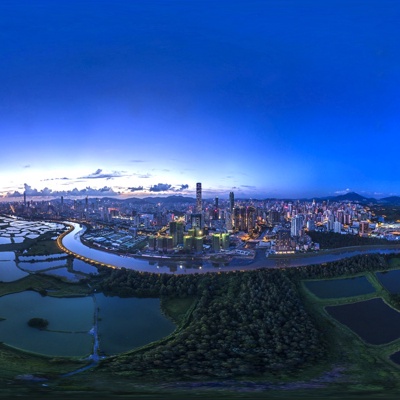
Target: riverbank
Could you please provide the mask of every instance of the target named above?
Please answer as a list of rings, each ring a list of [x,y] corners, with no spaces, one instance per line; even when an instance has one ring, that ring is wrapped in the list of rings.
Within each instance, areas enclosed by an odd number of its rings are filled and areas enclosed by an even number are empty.
[[[315,264],[323,264],[328,262],[337,261],[359,255],[384,253],[382,254],[400,253],[400,245],[396,244],[363,246],[357,246],[328,250],[322,250],[316,253],[273,255],[266,256],[265,250],[256,249],[253,259],[234,257],[230,258],[225,262],[213,262],[212,260],[193,256],[183,259],[166,258],[161,256],[125,256],[115,252],[101,250],[92,246],[90,247],[81,241],[81,231],[87,228],[76,223],[65,223],[72,227],[57,238],[57,243],[63,251],[93,265],[106,266],[112,268],[124,268],[153,273],[168,273],[181,274],[238,271],[252,270],[262,268],[280,268],[297,267]]]

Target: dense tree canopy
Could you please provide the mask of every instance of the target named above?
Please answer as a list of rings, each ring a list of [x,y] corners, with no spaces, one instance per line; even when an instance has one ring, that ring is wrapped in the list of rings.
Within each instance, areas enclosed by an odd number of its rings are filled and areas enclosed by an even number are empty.
[[[387,268],[389,259],[394,256],[377,254],[360,256],[320,265],[313,265],[305,267],[280,269],[262,269],[253,271],[181,275],[143,273],[131,270],[100,269],[96,288],[110,295],[168,297],[197,296],[196,306],[189,319],[170,339],[148,349],[104,360],[103,364],[115,372],[126,374],[149,374],[155,371],[189,377],[198,376],[224,377],[254,375],[282,370],[290,370],[322,360],[327,351],[322,333],[304,306],[296,286],[302,279],[319,278],[331,278]]]

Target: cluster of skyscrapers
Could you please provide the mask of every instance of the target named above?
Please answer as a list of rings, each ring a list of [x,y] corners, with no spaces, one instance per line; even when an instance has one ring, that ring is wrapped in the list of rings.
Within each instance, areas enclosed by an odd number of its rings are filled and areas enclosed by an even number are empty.
[[[16,203],[5,205],[15,214],[30,218],[63,219],[78,219],[99,227],[106,226],[116,229],[125,229],[133,235],[144,235],[148,237],[148,246],[151,251],[173,251],[180,249],[189,252],[199,252],[207,250],[216,252],[229,249],[234,237],[257,240],[262,231],[273,242],[277,251],[289,251],[304,247],[310,246],[308,232],[315,230],[345,234],[369,235],[375,226],[371,221],[371,212],[364,206],[355,202],[313,201],[255,200],[236,200],[233,192],[229,193],[228,199],[202,199],[202,185],[199,181],[196,185],[196,199],[175,195],[172,200],[160,198],[156,201],[136,199],[121,200],[109,198],[64,199],[47,201],[28,201],[25,192],[22,204]]]

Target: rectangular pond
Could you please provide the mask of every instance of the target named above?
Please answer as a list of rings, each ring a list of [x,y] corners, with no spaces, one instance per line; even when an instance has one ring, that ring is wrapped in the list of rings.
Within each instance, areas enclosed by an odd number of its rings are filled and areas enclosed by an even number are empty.
[[[365,276],[353,277],[355,278],[338,279],[320,280],[304,281],[304,284],[309,291],[320,298],[336,298],[357,296],[375,292],[375,289]]]
[[[368,343],[375,345],[385,344],[400,338],[400,313],[386,304],[381,298],[375,298],[370,300],[337,306],[328,306],[324,308],[329,314],[341,323],[345,325],[357,334],[363,340]]]
[[[400,270],[391,270],[389,271],[377,272],[376,274],[377,278],[379,281],[384,287],[387,290],[391,293],[395,294],[400,293]]]
[[[399,365],[400,365],[400,351],[395,352],[394,354],[390,355],[390,360],[395,363]]]
[[[29,273],[21,270],[22,269],[18,268],[15,261],[0,261],[0,282],[12,282],[25,277],[25,276],[29,275]]]
[[[63,260],[42,261],[38,262],[19,262],[18,265],[22,270],[31,271],[43,271],[48,269],[61,267],[66,266],[67,262],[65,259],[61,259]]]

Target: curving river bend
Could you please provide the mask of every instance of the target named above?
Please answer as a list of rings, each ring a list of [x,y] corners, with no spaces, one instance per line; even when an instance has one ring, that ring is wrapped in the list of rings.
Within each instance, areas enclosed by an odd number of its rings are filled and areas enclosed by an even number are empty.
[[[321,252],[314,255],[303,255],[275,256],[265,257],[265,250],[256,250],[256,254],[253,260],[242,261],[234,260],[227,265],[221,265],[215,266],[209,261],[194,261],[189,260],[183,261],[178,261],[166,258],[162,259],[156,258],[147,260],[140,258],[122,256],[86,246],[81,242],[80,237],[85,231],[86,227],[76,223],[64,222],[73,227],[73,230],[63,237],[62,244],[66,249],[78,255],[101,264],[111,267],[124,268],[145,272],[160,273],[173,273],[177,274],[251,270],[261,268],[271,268],[294,267],[325,263],[339,260],[360,255],[381,253],[382,254],[400,253],[400,245],[389,244],[386,246],[363,247],[345,248]]]

